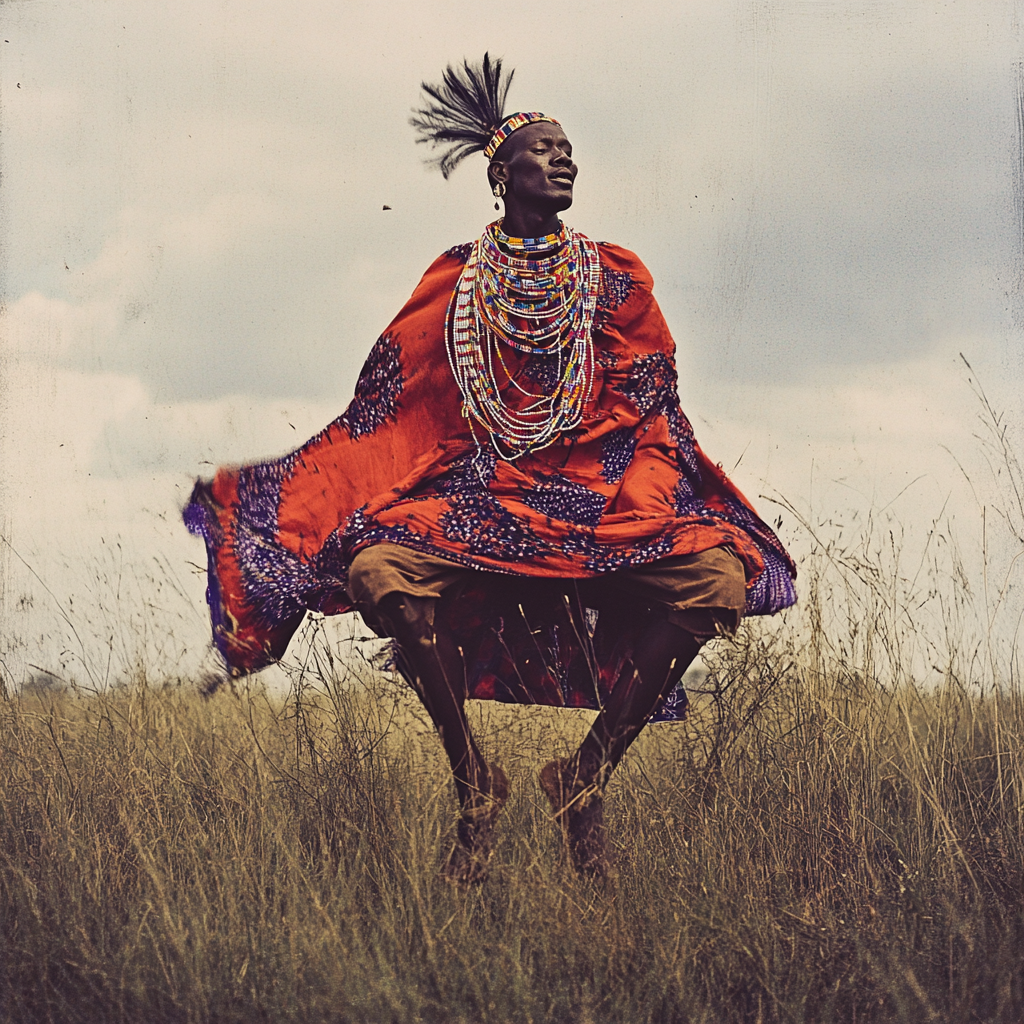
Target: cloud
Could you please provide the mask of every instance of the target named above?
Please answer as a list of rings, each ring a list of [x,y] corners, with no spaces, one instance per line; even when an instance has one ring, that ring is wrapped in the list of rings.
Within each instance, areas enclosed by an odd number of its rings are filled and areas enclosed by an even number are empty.
[[[153,675],[196,672],[210,664],[209,627],[204,603],[205,557],[202,544],[186,532],[179,517],[197,473],[212,474],[216,464],[280,455],[305,440],[336,413],[313,405],[297,406],[240,396],[208,402],[159,403],[138,377],[64,369],[23,358],[9,358],[6,366],[9,395],[0,429],[5,477],[3,544],[1,554],[4,637],[0,645],[0,665],[12,679],[22,678],[36,664],[83,682],[96,682],[113,665],[115,679],[144,665]]]
[[[58,3],[6,14],[11,26],[14,73],[24,88],[5,91],[9,293],[14,301],[30,291],[88,306],[100,294],[119,301],[119,319],[105,335],[82,340],[73,366],[137,375],[164,399],[211,398],[237,392],[329,399],[350,385],[363,355],[438,251],[475,235],[492,212],[479,161],[446,183],[423,169],[406,120],[421,78],[436,76],[446,62],[500,42],[518,71],[515,100],[550,104],[571,128],[582,168],[573,223],[637,250],[654,270],[660,298],[676,331],[706,338],[714,371],[740,380],[783,379],[796,365],[900,358],[929,350],[942,334],[1005,330],[1015,247],[1009,139],[1013,136],[1012,4],[993,1],[964,12],[910,4],[895,10],[875,4],[647,5],[625,13],[611,5],[522,6],[522,22],[510,26],[497,10],[456,4],[401,7],[401,32],[369,6],[309,3],[287,13],[269,4],[224,5],[215,19],[199,5],[110,4],[97,13]],[[537,60],[533,25],[542,12],[560,45],[557,62]]]
[[[685,353],[681,369],[683,401],[702,446],[731,476],[768,522],[782,515],[781,537],[798,560],[813,548],[813,538],[785,507],[791,506],[824,537],[855,536],[872,520],[902,536],[909,564],[924,551],[935,524],[950,528],[962,550],[969,579],[980,585],[983,564],[993,579],[1005,577],[1021,547],[1002,517],[1016,506],[1004,465],[989,444],[993,424],[979,396],[984,390],[1014,451],[1024,442],[1023,426],[1014,413],[1019,401],[1015,381],[1001,378],[998,339],[979,337],[945,338],[936,353],[843,368],[842,372],[817,367],[788,382],[739,383],[707,378],[688,369]],[[1023,509],[1012,513],[1018,523]]]

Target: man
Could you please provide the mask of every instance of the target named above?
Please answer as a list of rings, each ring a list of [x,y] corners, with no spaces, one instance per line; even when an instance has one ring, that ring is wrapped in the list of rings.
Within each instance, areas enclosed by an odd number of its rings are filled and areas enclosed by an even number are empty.
[[[467,697],[598,708],[598,717],[574,757],[546,764],[539,777],[579,871],[599,877],[608,872],[602,817],[604,785],[632,741],[652,717],[680,718],[686,707],[680,679],[707,638],[734,631],[742,615],[771,613],[794,602],[792,562],[768,527],[698,446],[677,401],[673,342],[653,297],[651,276],[633,254],[607,243],[595,243],[562,224],[557,215],[571,205],[577,170],[568,138],[557,121],[540,113],[502,113],[510,78],[485,56],[482,65],[447,69],[442,86],[423,86],[432,102],[413,118],[422,140],[449,147],[438,161],[445,176],[469,152],[484,151],[493,193],[505,203],[504,215],[476,241],[439,256],[371,353],[346,412],[302,448],[281,460],[219,473],[211,484],[198,483],[185,516],[190,528],[206,538],[210,565],[208,593],[216,642],[233,671],[252,671],[281,656],[307,608],[332,613],[356,607],[375,631],[396,640],[399,667],[430,713],[450,761],[460,805],[457,835],[442,874],[461,883],[485,878],[495,822],[508,793],[504,773],[481,756],[465,716]]]

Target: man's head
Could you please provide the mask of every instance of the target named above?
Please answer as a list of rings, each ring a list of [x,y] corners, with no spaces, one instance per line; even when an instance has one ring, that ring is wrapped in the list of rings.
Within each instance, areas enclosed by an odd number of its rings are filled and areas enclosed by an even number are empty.
[[[488,177],[492,187],[499,182],[503,184],[507,216],[517,210],[547,215],[558,213],[570,207],[573,199],[573,183],[579,170],[572,159],[572,146],[561,127],[549,121],[538,121],[519,128],[499,146],[488,167]]]
[[[492,188],[500,183],[505,200],[505,231],[525,237],[538,237],[558,230],[558,213],[571,206],[577,169],[571,158],[572,148],[560,126],[546,114],[534,111],[504,115],[505,103],[513,72],[503,73],[501,60],[491,61],[487,53],[480,64],[448,65],[439,84],[422,83],[427,103],[414,111],[411,122],[418,132],[417,142],[426,143],[443,151],[432,159],[446,178],[467,155],[482,151],[489,161],[488,174]]]

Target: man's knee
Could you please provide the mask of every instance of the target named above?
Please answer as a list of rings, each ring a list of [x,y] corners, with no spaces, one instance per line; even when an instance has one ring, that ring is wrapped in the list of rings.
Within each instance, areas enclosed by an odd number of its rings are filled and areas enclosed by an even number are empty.
[[[348,593],[353,602],[358,606],[375,606],[382,595],[380,591],[380,577],[388,571],[387,553],[382,544],[365,548],[358,552],[350,564],[348,574]]]
[[[726,547],[717,547],[701,553],[700,570],[704,575],[707,582],[705,601],[707,605],[718,608],[731,609],[742,612],[746,599],[746,575],[742,560]]]
[[[473,571],[443,558],[385,542],[362,549],[350,563],[348,587],[349,595],[356,607],[372,609],[388,594],[396,592],[435,601]]]
[[[699,582],[690,596],[669,611],[668,620],[701,640],[724,634],[731,635],[737,631],[746,603],[746,573],[742,562],[734,552],[725,547],[716,547],[691,556],[693,560],[687,568]]]
[[[396,574],[388,545],[377,545],[362,549],[349,565],[348,588],[349,596],[369,627],[380,636],[400,638],[406,643],[428,643],[433,633],[434,608],[437,598],[413,596],[395,588],[402,586],[402,578]]]

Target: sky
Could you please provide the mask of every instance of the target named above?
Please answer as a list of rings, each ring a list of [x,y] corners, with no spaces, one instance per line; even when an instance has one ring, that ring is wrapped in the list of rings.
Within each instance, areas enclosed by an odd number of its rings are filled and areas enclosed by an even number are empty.
[[[1004,499],[979,446],[979,383],[1016,440],[1024,418],[1024,170],[1020,115],[1023,6],[1013,0],[776,0],[520,3],[191,0],[9,0],[0,7],[0,332],[0,611],[3,621],[0,673],[12,685],[41,670],[98,683],[132,670],[193,672],[209,662],[202,545],[180,526],[180,511],[197,474],[285,453],[344,411],[364,356],[440,251],[476,237],[494,214],[482,157],[470,158],[446,181],[427,165],[407,121],[423,80],[435,81],[447,63],[489,52],[516,68],[510,106],[551,112],[569,133],[580,172],[567,221],[590,236],[627,246],[644,260],[677,343],[681,397],[701,442],[749,495],[799,556],[811,542],[783,501],[813,523],[845,528],[883,514],[921,538],[939,517],[955,518],[967,554],[1001,543],[980,529],[983,511]]]

